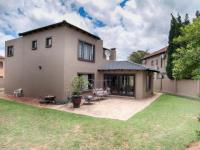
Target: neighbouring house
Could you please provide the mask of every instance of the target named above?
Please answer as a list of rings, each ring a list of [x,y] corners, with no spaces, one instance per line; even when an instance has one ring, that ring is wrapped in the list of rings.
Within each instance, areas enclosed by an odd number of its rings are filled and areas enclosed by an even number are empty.
[[[3,88],[4,86],[4,63],[5,57],[1,56],[0,57],[0,88]]]
[[[103,42],[100,37],[97,36],[64,21],[58,23],[39,28],[25,32],[19,34],[19,38],[7,41],[6,40],[5,78],[5,93],[12,93],[14,89],[23,88],[25,96],[34,97],[42,97],[46,95],[54,95],[59,99],[64,99],[71,95],[71,83],[74,76],[83,76],[91,84],[85,85],[85,90],[89,90],[93,88],[104,88],[109,87],[111,90],[111,94],[132,96],[138,99],[144,98],[153,94],[153,81],[152,76],[155,69],[127,61],[116,61],[116,48],[111,49],[103,48]]]
[[[147,67],[152,67],[155,69],[159,71],[159,72],[154,73],[154,78],[153,82],[154,86],[154,91],[156,91],[170,93],[183,96],[187,96],[191,97],[198,98],[200,97],[200,80],[189,80],[185,79],[181,80],[170,80],[167,76],[166,72],[167,58],[167,47],[165,47],[148,55],[142,58],[143,65],[144,65]]]
[[[5,57],[1,56],[0,57],[0,78],[3,78],[4,76],[4,63]]]
[[[159,71],[159,72],[154,73],[154,80],[157,80],[163,78],[167,78],[166,72],[167,58],[167,47],[165,47],[161,49],[147,55],[142,58],[142,64],[148,67],[151,67]]]

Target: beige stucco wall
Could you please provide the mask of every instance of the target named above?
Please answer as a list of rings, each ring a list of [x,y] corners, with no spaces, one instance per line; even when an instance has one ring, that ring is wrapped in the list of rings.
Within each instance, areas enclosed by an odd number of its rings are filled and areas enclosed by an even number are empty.
[[[14,89],[23,88],[25,96],[36,97],[43,97],[46,95],[55,95],[59,99],[64,99],[71,95],[71,83],[75,75],[76,77],[78,73],[90,73],[95,75],[95,87],[103,87],[103,73],[98,71],[98,67],[105,63],[111,62],[104,59],[103,56],[103,41],[95,39],[74,29],[63,26],[64,27],[59,27],[30,34],[20,38],[8,41],[6,41],[6,47],[10,45],[14,46],[14,57],[6,57],[5,62],[5,91],[8,93],[12,93]],[[79,40],[81,40],[95,45],[95,63],[89,62],[79,61],[77,57],[78,53],[78,44]],[[122,73],[128,73],[135,74],[136,78],[136,98],[139,99],[144,98],[152,94],[153,90],[146,91],[146,71],[136,71],[134,72],[119,72]],[[51,48],[45,48],[45,41],[47,37],[52,37],[53,44]],[[37,50],[32,51],[32,41],[37,39]],[[40,71],[39,66],[43,67]]]
[[[103,81],[102,74],[98,73],[97,71],[99,66],[104,65],[102,64],[110,62],[108,61],[104,58],[103,57],[103,41],[101,40],[97,40],[86,35],[78,32],[74,32],[73,29],[67,28],[65,28],[65,42],[64,40],[65,46],[65,52],[64,57],[65,55],[64,64],[64,71],[65,77],[64,75],[65,90],[65,94],[67,97],[70,93],[69,88],[70,90],[71,83],[73,79],[73,77],[77,75],[79,73],[90,73],[95,75],[95,83],[94,81],[95,87],[102,87],[103,85]],[[81,40],[89,43],[95,45],[95,62],[87,62],[78,60],[77,56],[78,54],[78,44],[79,40]]]
[[[146,90],[146,77],[148,73],[147,71],[105,71],[101,74],[103,75],[104,74],[126,74],[135,75],[135,98],[137,99],[141,99],[151,96],[153,93],[153,77],[151,81],[152,86],[151,90],[147,91]],[[152,75],[154,74],[152,72],[148,72]]]
[[[53,29],[35,33],[17,39],[11,40],[6,42],[6,46],[13,45],[14,47],[14,57],[6,57],[5,66],[5,75],[6,73],[5,81],[6,85],[4,90],[8,93],[12,93],[14,89],[23,88],[24,90],[25,96],[42,97],[49,94],[54,95],[59,99],[63,99],[67,97],[70,93],[67,89],[71,88],[71,84],[73,77],[77,75],[77,73],[95,73],[95,83],[97,87],[102,87],[102,75],[97,73],[97,68],[104,63],[109,63],[103,57],[103,41],[95,39],[87,35],[75,30],[71,28],[67,28],[63,26],[64,27],[58,27]],[[78,43],[79,39],[84,41],[95,45],[95,63],[85,62],[77,60],[78,48]],[[52,48],[45,48],[45,41],[47,37],[52,37],[53,43]],[[37,40],[37,50],[33,51],[31,45],[33,40]],[[43,66],[40,71],[39,66]]]
[[[5,83],[5,91],[6,93],[10,93],[13,92],[14,89],[21,88],[22,86],[22,70],[23,66],[22,64],[23,60],[22,56],[23,50],[23,45],[21,44],[22,42],[22,38],[17,38],[19,39],[10,40],[5,42],[6,47],[10,45],[14,45],[15,50],[14,53],[14,57],[6,57],[5,59],[5,75],[4,79]],[[6,54],[4,55],[6,56]]]
[[[163,52],[162,54],[156,55],[151,57],[144,60],[143,59],[143,64],[148,67],[151,67],[156,69],[162,73],[166,74],[165,73],[166,73],[167,57],[163,58],[165,59],[161,59],[162,56],[163,54],[164,56]],[[154,80],[156,80],[160,78],[161,77],[160,73],[154,73]],[[153,61],[154,63],[153,67],[151,63]],[[166,77],[168,76],[164,75],[164,78],[168,78]],[[156,61],[158,61],[158,64],[156,64]],[[156,86],[158,85],[154,82],[154,83]],[[161,60],[162,60],[162,67],[161,64]]]
[[[164,54],[159,54],[161,55],[157,55],[146,59],[146,60],[147,61],[143,60],[143,64],[149,67],[153,67],[154,67],[154,68],[159,70],[161,72],[165,72],[165,69],[167,64],[167,60],[166,56],[163,60],[162,58],[162,67],[161,64],[161,56]],[[153,60],[154,64],[153,66],[151,64],[151,63]],[[156,65],[156,61],[158,61],[158,65]]]
[[[29,35],[13,40],[7,41],[5,46],[14,45],[14,57],[6,57],[5,62],[5,91],[8,93],[12,93],[14,89],[23,88],[26,97],[27,96],[38,97],[43,96],[49,94],[57,96],[58,98],[62,98],[64,94],[64,52],[63,47],[64,39],[63,41],[64,33],[64,27],[54,29],[36,33]],[[52,48],[45,48],[45,41],[48,36],[52,36],[53,40],[53,44]],[[37,44],[38,46],[37,50],[33,51],[31,46],[32,44],[32,40],[37,40]],[[40,71],[39,66],[43,66]]]
[[[2,65],[0,67],[0,77],[4,77],[4,64],[5,60],[4,62],[5,59],[4,58],[0,58],[0,62]]]
[[[0,63],[2,63],[0,67],[0,88],[4,88],[4,66],[5,60],[4,62],[5,59],[4,58],[0,58]]]
[[[154,86],[154,90],[157,91],[169,93],[185,96],[194,97],[200,97],[200,80],[171,80],[167,78],[163,79],[154,80],[154,83],[162,85],[163,86]]]

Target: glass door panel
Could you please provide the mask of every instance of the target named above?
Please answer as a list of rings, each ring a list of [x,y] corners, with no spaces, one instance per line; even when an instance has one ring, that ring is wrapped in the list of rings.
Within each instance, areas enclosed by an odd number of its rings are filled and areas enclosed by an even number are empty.
[[[117,95],[134,96],[135,86],[135,76],[133,75],[104,75],[104,87],[109,87],[111,90],[111,94]]]

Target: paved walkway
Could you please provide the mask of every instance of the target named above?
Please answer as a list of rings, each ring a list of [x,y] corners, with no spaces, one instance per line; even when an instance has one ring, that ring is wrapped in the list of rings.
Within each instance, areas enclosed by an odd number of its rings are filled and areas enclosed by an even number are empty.
[[[153,95],[155,96],[149,97],[151,98],[137,100],[133,98],[127,97],[109,97],[105,100],[101,100],[99,103],[98,101],[94,102],[90,105],[88,105],[82,104],[80,108],[73,108],[71,103],[69,104],[59,105],[55,105],[49,104],[51,105],[44,104],[40,104],[38,100],[39,99],[23,98],[16,98],[12,96],[3,96],[3,98],[13,100],[19,102],[28,104],[33,105],[39,107],[48,108],[69,112],[96,117],[102,118],[106,118],[122,120],[127,120],[137,113],[141,111],[148,106],[154,101],[162,94],[158,93],[157,93]]]

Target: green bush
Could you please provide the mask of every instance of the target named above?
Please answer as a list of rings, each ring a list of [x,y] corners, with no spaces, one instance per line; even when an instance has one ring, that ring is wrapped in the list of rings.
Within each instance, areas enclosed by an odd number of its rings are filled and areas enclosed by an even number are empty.
[[[196,134],[198,139],[200,139],[200,130],[196,130]],[[199,116],[197,118],[200,123],[200,113]]]

